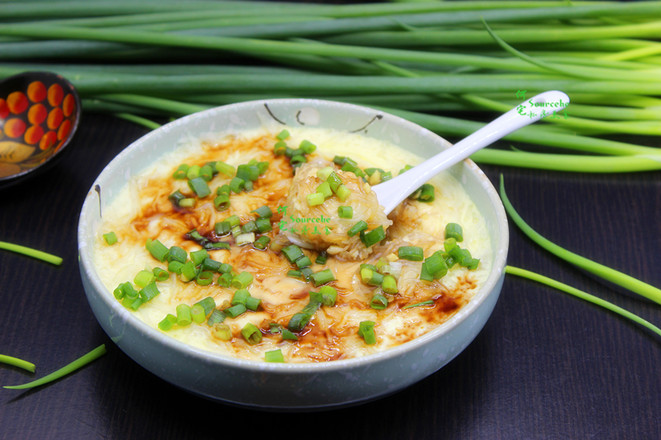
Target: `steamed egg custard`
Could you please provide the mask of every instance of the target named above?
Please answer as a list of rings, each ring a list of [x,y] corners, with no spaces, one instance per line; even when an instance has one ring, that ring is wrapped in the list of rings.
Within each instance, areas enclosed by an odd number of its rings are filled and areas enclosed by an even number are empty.
[[[370,187],[406,171],[423,159],[395,145],[362,135],[324,129],[294,127],[275,132],[264,129],[190,140],[130,180],[105,210],[94,249],[94,262],[105,286],[123,306],[145,323],[170,336],[198,348],[238,358],[275,362],[320,362],[359,357],[403,344],[436,328],[464,306],[487,278],[491,264],[491,245],[484,219],[457,180],[447,173],[440,173],[386,217]]]

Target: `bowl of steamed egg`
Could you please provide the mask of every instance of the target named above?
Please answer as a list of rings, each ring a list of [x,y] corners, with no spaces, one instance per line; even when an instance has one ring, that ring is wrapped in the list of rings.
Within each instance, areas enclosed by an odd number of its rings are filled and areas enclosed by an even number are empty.
[[[439,136],[411,122],[374,109],[332,101],[297,99],[279,99],[231,104],[184,117],[152,131],[126,148],[107,165],[89,190],[80,214],[78,232],[80,269],[85,293],[97,320],[114,343],[133,360],[163,380],[202,397],[236,405],[277,410],[313,410],[353,405],[392,394],[438,371],[471,343],[490,317],[502,288],[508,245],[508,228],[504,208],[489,179],[468,159],[431,178],[386,216],[371,188],[403,173],[415,173],[415,165],[452,145]]]

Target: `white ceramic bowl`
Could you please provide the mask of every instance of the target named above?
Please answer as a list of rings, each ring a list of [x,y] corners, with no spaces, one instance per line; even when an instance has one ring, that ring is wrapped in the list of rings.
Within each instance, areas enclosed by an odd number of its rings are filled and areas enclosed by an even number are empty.
[[[130,176],[137,174],[164,154],[176,148],[179,140],[187,137],[272,126],[274,130],[283,123],[291,126],[322,127],[356,132],[414,149],[420,156],[429,157],[451,144],[420,126],[386,113],[363,107],[330,101],[295,99],[243,102],[216,108],[179,119],[151,132],[126,148],[101,173],[88,193],[81,212],[78,231],[80,269],[85,292],[95,316],[107,334],[125,353],[145,368],[165,380],[190,392],[213,399],[246,406],[287,410],[328,408],[355,404],[393,393],[432,374],[458,355],[478,334],[491,314],[499,296],[503,281],[508,245],[508,227],[504,208],[490,181],[472,161],[466,160],[449,170],[461,183],[486,219],[493,249],[493,266],[487,280],[473,298],[449,320],[423,336],[387,351],[359,358],[322,363],[286,364],[249,361],[211,353],[180,342],[140,321],[119,303],[102,283],[93,265],[92,248],[101,220],[100,215]]]

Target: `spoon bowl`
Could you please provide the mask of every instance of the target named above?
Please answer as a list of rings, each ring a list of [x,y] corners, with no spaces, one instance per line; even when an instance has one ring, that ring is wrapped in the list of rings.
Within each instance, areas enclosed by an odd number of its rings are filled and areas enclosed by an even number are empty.
[[[547,114],[544,109],[554,112],[560,111],[569,104],[569,98],[565,93],[558,91],[546,91],[522,103],[457,143],[450,148],[441,152],[404,173],[392,179],[374,186],[372,190],[376,193],[379,204],[383,207],[386,214],[390,213],[396,206],[413,193],[422,185],[438,173],[463,160],[482,148],[521,128],[537,121]]]
[[[73,85],[62,76],[49,72],[26,72],[6,78],[0,84],[0,188],[11,185],[28,176],[33,176],[37,170],[42,171],[53,163],[55,158],[59,156],[74,135],[79,122],[81,109],[79,96]]]

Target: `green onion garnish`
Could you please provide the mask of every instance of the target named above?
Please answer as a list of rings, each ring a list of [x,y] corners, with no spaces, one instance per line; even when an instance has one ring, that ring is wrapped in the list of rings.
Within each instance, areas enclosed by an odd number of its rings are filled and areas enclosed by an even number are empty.
[[[103,235],[104,241],[105,241],[107,245],[112,245],[116,243],[117,243],[118,240],[116,235],[114,231],[113,233],[112,231],[104,234]]]
[[[271,238],[265,235],[263,235],[259,237],[253,242],[253,246],[257,249],[261,250],[266,249],[266,248],[270,242]]]
[[[351,193],[351,190],[345,185],[343,184],[338,187],[336,192],[335,193],[339,200],[343,202],[348,198]]]
[[[448,223],[445,228],[445,239],[454,238],[458,242],[463,242],[463,229],[459,224],[455,223]]]
[[[152,271],[146,270],[140,270],[136,275],[133,281],[137,286],[141,287],[145,287],[155,279],[154,273]]]
[[[292,244],[282,249],[282,253],[283,253],[290,263],[295,263],[296,260],[304,255],[303,251],[297,246]]]
[[[34,258],[56,265],[60,265],[63,261],[61,257],[27,247],[6,242],[0,241],[0,249],[2,249],[10,251]]]
[[[271,217],[273,213],[269,206],[265,205],[264,205],[260,207],[252,211],[252,212],[256,213],[258,217],[263,218],[269,218]]]
[[[325,285],[320,287],[319,292],[322,298],[322,304],[325,306],[334,306],[336,302],[337,298],[337,290],[331,286]]]
[[[192,323],[191,308],[188,304],[180,304],[176,306],[176,310],[177,325],[184,327],[189,325]]]
[[[246,323],[240,332],[248,344],[253,345],[257,344],[257,343],[261,342],[262,338],[262,334],[258,327],[251,323]]]
[[[231,301],[231,305],[241,304],[246,305],[246,301],[250,296],[250,292],[246,289],[238,289],[234,294]]]
[[[248,310],[244,304],[236,304],[224,310],[224,314],[232,318],[234,318],[242,314]]]
[[[245,187],[245,180],[239,177],[234,177],[230,182],[229,186],[231,191],[235,193],[240,193]]]
[[[20,385],[10,386],[3,386],[7,389],[25,389],[37,387],[52,382],[65,376],[85,366],[105,354],[106,350],[105,344],[103,344],[86,354],[63,367],[41,378],[31,382]]]
[[[284,140],[288,138],[289,138],[290,134],[288,130],[286,129],[284,129],[276,135],[276,138],[280,140]]]
[[[34,364],[30,362],[14,357],[6,355],[0,355],[0,362],[5,364],[14,366],[28,371],[34,373],[36,368]]]
[[[177,170],[173,173],[172,177],[175,179],[180,180],[185,179],[187,178],[187,174],[189,167],[190,166],[186,164],[182,164],[178,166]]]
[[[350,206],[339,206],[338,209],[338,215],[340,218],[351,219],[353,216],[353,208]]]
[[[397,281],[395,277],[391,275],[384,275],[383,280],[381,284],[381,287],[385,293],[393,294],[398,293],[398,290]]]
[[[413,261],[423,261],[424,257],[423,248],[416,246],[403,246],[398,249],[398,258]]]
[[[158,328],[163,331],[168,331],[172,329],[173,327],[177,322],[177,318],[175,315],[171,314],[167,314],[158,324]]]
[[[310,276],[315,286],[319,286],[335,280],[334,273],[328,268],[321,271],[314,273]]]
[[[231,285],[238,289],[243,289],[252,283],[253,279],[252,273],[245,271],[243,271],[233,278]]]
[[[373,295],[371,300],[370,303],[370,307],[377,310],[382,310],[388,307],[388,300],[382,293],[378,292]]]
[[[363,241],[366,247],[370,247],[375,244],[380,242],[386,238],[386,234],[384,229],[382,225],[379,225],[378,227],[364,234]]]
[[[265,354],[265,361],[267,362],[271,362],[280,363],[284,362],[284,357],[281,350],[279,349],[274,349],[276,350],[266,351]]]
[[[233,177],[235,174],[236,170],[234,166],[228,164],[221,161],[216,161],[215,166],[216,171],[227,176],[228,177]]]
[[[207,297],[203,299],[194,304],[199,305],[203,308],[205,316],[209,315],[214,310],[216,306],[215,301],[213,297]]]
[[[359,323],[359,327],[358,334],[362,337],[366,344],[371,345],[376,344],[376,335],[374,329],[375,321],[363,321]]]
[[[153,239],[147,239],[145,246],[146,248],[153,257],[162,262],[166,260],[169,251],[167,247],[157,239],[151,240]]]
[[[324,194],[318,192],[314,193],[313,193],[306,196],[306,200],[309,206],[317,206],[323,204],[325,200]]]
[[[219,211],[223,211],[229,209],[230,205],[230,198],[228,194],[220,194],[214,198],[214,207]]]
[[[188,181],[188,185],[193,192],[200,198],[204,198],[208,196],[211,192],[211,191],[205,179],[201,176],[194,179]]]
[[[354,236],[367,229],[368,225],[366,221],[362,220],[360,220],[355,224],[351,227],[347,233],[350,237]]]
[[[191,308],[191,315],[192,321],[198,324],[200,324],[206,320],[206,315],[203,307],[199,304],[194,304]]]
[[[418,303],[406,305],[407,306],[402,307],[402,309],[406,309],[423,306],[428,305],[433,305],[435,301],[431,300],[426,300],[428,301],[423,301]]]
[[[231,330],[229,326],[225,324],[215,324],[213,327],[213,331],[216,337],[224,341],[228,341],[232,339],[232,334]]]
[[[420,191],[417,196],[417,200],[428,203],[434,201],[435,197],[435,192],[434,187],[430,184],[425,183],[420,187]]]
[[[309,154],[315,151],[317,147],[316,146],[316,145],[311,142],[307,140],[303,140],[299,145],[299,149],[303,151],[305,154]]]

